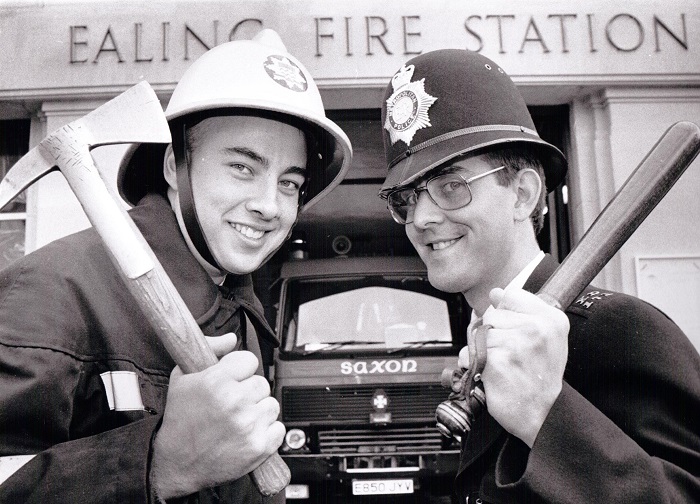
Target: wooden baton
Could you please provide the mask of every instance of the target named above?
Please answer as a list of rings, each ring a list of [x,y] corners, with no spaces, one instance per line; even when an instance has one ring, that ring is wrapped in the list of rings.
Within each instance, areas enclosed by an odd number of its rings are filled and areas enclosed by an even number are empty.
[[[596,276],[664,197],[694,160],[700,150],[700,127],[692,122],[679,122],[672,125],[662,136],[599,215],[578,243],[538,292],[538,296],[550,304],[562,310],[566,309]]]

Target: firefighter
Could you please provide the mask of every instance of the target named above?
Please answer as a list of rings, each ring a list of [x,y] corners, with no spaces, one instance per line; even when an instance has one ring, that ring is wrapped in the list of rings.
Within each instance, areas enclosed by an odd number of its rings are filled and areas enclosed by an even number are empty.
[[[527,108],[512,80],[498,64],[480,54],[451,48],[426,53],[409,60],[395,73],[386,89],[382,109],[383,134],[388,174],[380,192],[396,222],[405,226],[406,234],[426,265],[431,285],[448,292],[461,292],[474,312],[466,340],[472,342],[460,352],[460,367],[474,366],[483,351],[487,359],[473,400],[484,400],[487,411],[473,418],[467,434],[463,436],[456,491],[462,503],[696,502],[700,496],[700,356],[680,329],[660,311],[634,297],[589,286],[565,313],[552,307],[534,295],[558,266],[554,258],[540,249],[536,236],[542,228],[546,194],[563,182],[568,164],[558,148],[540,139]],[[486,334],[482,342],[475,335]]]
[[[286,429],[277,419],[279,407],[264,376],[263,354],[278,344],[252,288],[251,274],[267,261],[290,235],[300,211],[313,205],[342,180],[352,157],[351,144],[340,128],[326,118],[319,91],[305,67],[287,52],[277,33],[265,29],[252,40],[227,42],[206,52],[189,67],[174,90],[165,112],[172,132],[172,145],[141,144],[129,149],[118,172],[118,191],[133,208],[129,211],[220,358],[220,362],[202,372],[184,375],[171,359],[118,276],[94,230],[87,230],[58,240],[12,264],[0,274],[0,460],[4,482],[0,487],[0,501],[30,503],[171,502],[262,502],[248,474],[280,447]]]

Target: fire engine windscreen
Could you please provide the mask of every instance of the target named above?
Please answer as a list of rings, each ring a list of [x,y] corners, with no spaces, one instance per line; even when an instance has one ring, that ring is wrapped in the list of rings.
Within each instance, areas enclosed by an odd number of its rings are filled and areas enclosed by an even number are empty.
[[[309,351],[328,349],[332,350],[341,346],[345,349],[350,345],[384,345],[388,348],[397,348],[427,345],[452,345],[452,338],[448,305],[444,300],[422,293],[377,286],[371,286],[338,293],[303,303],[299,306],[297,323],[296,346]]]

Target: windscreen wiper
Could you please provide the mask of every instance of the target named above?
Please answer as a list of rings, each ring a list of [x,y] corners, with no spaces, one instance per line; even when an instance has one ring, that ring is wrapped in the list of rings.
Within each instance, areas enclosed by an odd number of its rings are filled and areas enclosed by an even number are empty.
[[[442,340],[423,340],[419,341],[410,341],[402,343],[406,346],[397,347],[387,351],[387,354],[391,354],[411,349],[416,349],[421,348],[427,345],[441,344],[452,345],[452,341]]]
[[[327,344],[327,346],[322,347],[311,350],[306,351],[301,355],[305,356],[317,353],[323,351],[323,352],[335,350],[349,345],[360,344],[374,345],[379,344],[384,344],[384,342],[356,340],[347,341],[332,343]]]

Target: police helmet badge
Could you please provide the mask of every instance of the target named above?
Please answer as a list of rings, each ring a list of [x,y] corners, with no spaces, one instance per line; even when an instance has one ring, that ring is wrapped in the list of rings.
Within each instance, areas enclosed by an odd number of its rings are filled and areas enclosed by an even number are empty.
[[[393,92],[387,100],[386,119],[384,127],[389,133],[392,145],[401,139],[409,146],[417,130],[431,126],[428,111],[437,98],[430,95],[425,91],[424,78],[418,81],[410,82],[415,69],[414,65],[404,66],[393,76],[392,81]]]
[[[304,92],[308,87],[308,83],[301,69],[292,61],[286,57],[281,55],[273,55],[268,57],[264,64],[265,71],[277,83],[293,91]]]

